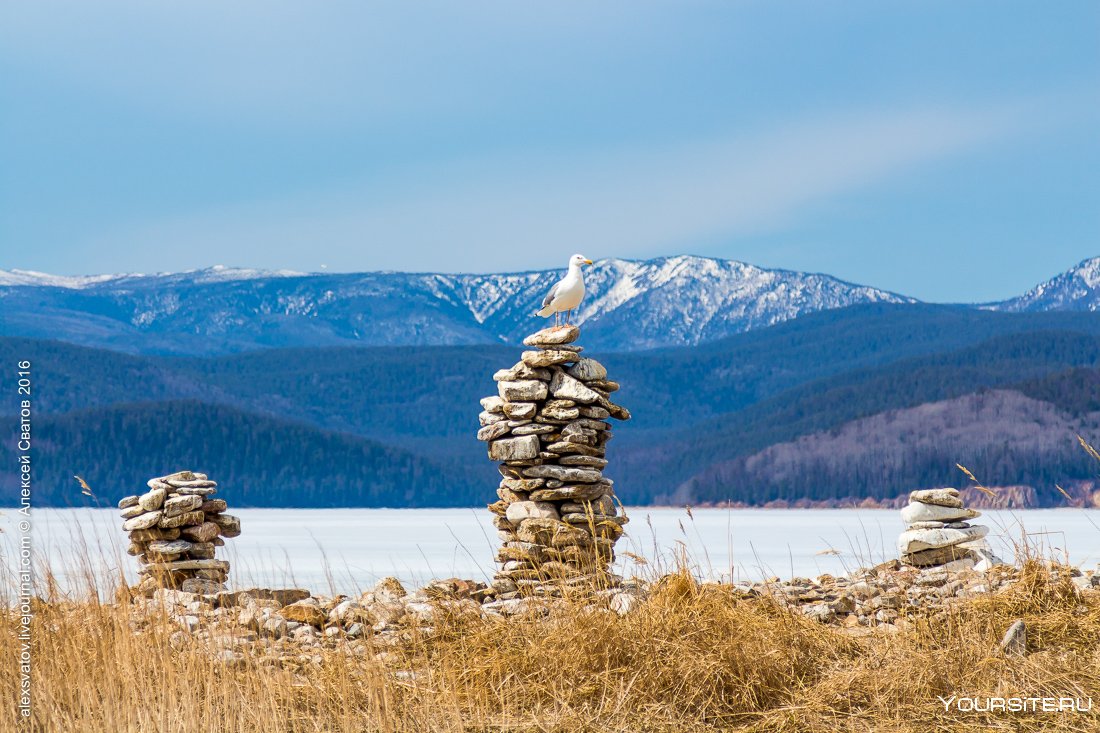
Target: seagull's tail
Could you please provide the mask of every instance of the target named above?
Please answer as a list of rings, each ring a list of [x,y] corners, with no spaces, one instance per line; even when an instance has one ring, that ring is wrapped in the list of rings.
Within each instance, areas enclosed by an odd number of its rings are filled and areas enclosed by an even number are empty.
[[[548,317],[554,313],[553,309],[549,306],[547,306],[535,312],[535,314],[544,317]]]

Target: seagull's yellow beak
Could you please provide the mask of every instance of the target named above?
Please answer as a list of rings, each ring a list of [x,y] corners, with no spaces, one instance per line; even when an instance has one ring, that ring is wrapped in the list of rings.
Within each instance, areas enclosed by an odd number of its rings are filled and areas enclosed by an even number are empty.
[[[593,261],[588,259],[586,259],[585,261],[584,259],[584,264],[591,265],[593,264]]]

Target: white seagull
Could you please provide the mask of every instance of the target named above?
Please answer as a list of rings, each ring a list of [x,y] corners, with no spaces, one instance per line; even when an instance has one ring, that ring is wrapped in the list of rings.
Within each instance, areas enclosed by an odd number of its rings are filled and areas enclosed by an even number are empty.
[[[552,287],[544,299],[541,308],[536,314],[546,318],[555,313],[556,325],[560,325],[558,314],[565,312],[567,326],[571,318],[572,311],[578,307],[586,293],[581,269],[583,265],[592,265],[593,261],[580,254],[575,254],[569,259],[568,272],[564,277]]]

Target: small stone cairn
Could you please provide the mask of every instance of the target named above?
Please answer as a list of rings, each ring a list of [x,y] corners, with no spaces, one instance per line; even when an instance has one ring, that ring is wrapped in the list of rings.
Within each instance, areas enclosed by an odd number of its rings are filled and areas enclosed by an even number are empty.
[[[496,557],[501,566],[491,586],[499,599],[531,595],[560,595],[565,587],[594,584],[610,587],[621,581],[608,570],[614,558],[613,548],[627,521],[614,494],[612,481],[604,476],[606,443],[612,438],[608,417],[626,421],[631,416],[626,409],[611,402],[610,396],[620,385],[607,379],[607,370],[597,360],[580,356],[583,347],[573,345],[580,333],[576,326],[560,326],[540,330],[523,341],[534,350],[523,351],[520,363],[494,374],[499,394],[481,399],[479,440],[488,442],[488,458],[498,462],[502,479],[497,490],[499,500],[490,506],[502,545]]]
[[[902,563],[920,568],[946,565],[955,561],[963,561],[980,569],[985,569],[998,562],[985,538],[989,529],[981,525],[972,525],[967,521],[981,516],[979,511],[965,507],[958,491],[954,487],[914,491],[909,494],[910,503],[900,512],[907,528],[897,539]]]
[[[149,480],[147,493],[123,498],[118,505],[124,519],[123,530],[129,533],[130,544],[127,553],[137,557],[142,566],[138,571],[143,577],[134,590],[141,595],[149,595],[158,588],[177,588],[187,592],[210,594],[225,590],[229,567],[228,561],[215,559],[215,547],[224,545],[223,537],[230,538],[241,535],[240,518],[224,513],[228,506],[224,500],[212,498],[218,485],[205,474],[186,470]]]

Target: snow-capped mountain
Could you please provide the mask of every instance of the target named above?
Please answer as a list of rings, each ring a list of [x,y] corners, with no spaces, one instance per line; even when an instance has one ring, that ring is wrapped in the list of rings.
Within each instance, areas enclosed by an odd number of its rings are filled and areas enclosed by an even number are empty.
[[[1012,312],[1029,312],[1059,310],[1064,311],[1095,311],[1100,309],[1100,257],[1094,257],[1085,260],[1069,270],[1049,280],[1038,285],[1019,297],[987,306],[991,309]]]
[[[489,275],[381,272],[356,274],[311,274],[218,268],[171,274],[60,277],[22,271],[0,271],[0,334],[49,338],[138,352],[211,354],[274,346],[460,344],[515,343],[547,322],[533,315],[545,292],[562,274],[561,270]],[[694,344],[795,318],[806,313],[863,303],[912,302],[910,298],[822,275],[760,268],[740,262],[689,256],[679,256],[642,261],[602,260],[586,271],[587,296],[576,321],[594,326],[586,331],[584,343],[601,349],[627,350]]]

